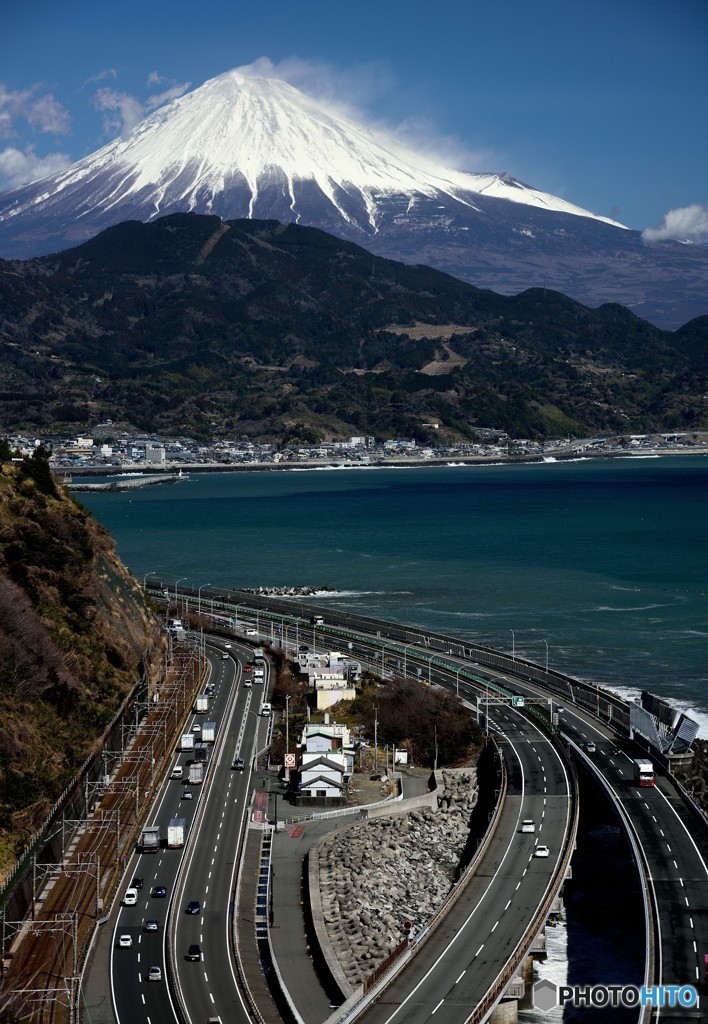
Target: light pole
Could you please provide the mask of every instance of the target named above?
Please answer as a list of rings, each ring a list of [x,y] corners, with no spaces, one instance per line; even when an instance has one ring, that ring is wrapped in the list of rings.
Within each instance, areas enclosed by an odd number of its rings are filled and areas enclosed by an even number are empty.
[[[456,675],[456,694],[459,698],[459,679],[460,673],[462,669],[462,666],[457,670]]]
[[[179,583],[189,578],[187,577],[183,577],[176,580],[174,588],[174,597],[175,605],[177,605],[177,588]]]
[[[548,672],[548,645],[547,640],[543,639],[543,641],[545,645],[545,673],[547,676]]]
[[[147,577],[152,575],[158,570],[152,570],[150,571],[144,575],[143,584],[143,589],[145,592],[146,588],[146,583]]]
[[[407,650],[409,647],[414,645],[414,642],[405,645],[404,649],[403,670],[403,675],[405,679],[407,675]]]
[[[514,630],[512,629],[510,630],[512,637],[512,661],[515,661],[515,641]]]
[[[201,613],[201,590],[205,587],[209,587],[213,586],[209,583],[198,586],[198,615],[202,614]]]

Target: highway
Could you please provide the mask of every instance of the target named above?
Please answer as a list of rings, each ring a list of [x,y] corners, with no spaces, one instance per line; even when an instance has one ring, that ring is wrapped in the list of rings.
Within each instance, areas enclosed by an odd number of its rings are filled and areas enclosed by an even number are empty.
[[[564,852],[564,844],[572,825],[571,780],[561,756],[539,728],[513,711],[499,710],[495,715],[501,751],[507,765],[508,787],[504,809],[490,849],[459,902],[448,913],[409,966],[364,1015],[373,1024],[421,1024],[434,1018],[437,1024],[463,1024],[489,990],[524,939],[541,906],[547,901]],[[533,819],[536,832],[529,834],[520,832],[523,819]],[[536,858],[533,851],[543,844],[551,849],[549,858]]]
[[[230,769],[235,750],[249,761],[260,721],[257,714],[262,688],[246,689],[237,685],[242,672],[237,657],[221,658],[221,653],[209,649],[210,679],[216,689],[207,714],[191,717],[188,724],[206,720],[217,721],[218,731],[203,785],[187,786],[183,781],[168,779],[149,824],[159,824],[164,839],[169,819],[180,817],[187,820],[188,841],[184,848],[139,855],[125,885],[129,885],[133,874],[144,879],[136,906],[121,907],[115,928],[110,970],[115,1014],[119,1024],[133,1024],[136,1020],[159,1021],[179,1020],[171,989],[167,944],[175,941],[170,953],[176,988],[193,1020],[205,1018],[217,1003],[226,1010],[224,1020],[250,1019],[241,1005],[229,955],[230,901],[251,770],[236,772]],[[204,962],[187,962],[188,945],[200,942],[205,956]],[[197,915],[185,913],[188,900],[200,899],[202,911]],[[149,968],[160,967],[162,981],[148,981]],[[154,885],[165,885],[168,894],[160,899],[152,895]],[[186,769],[191,756],[182,752],[173,761]],[[129,935],[133,944],[127,948],[120,947],[120,936]],[[158,920],[157,932],[146,931],[147,920]],[[183,799],[186,792],[192,793],[192,799]],[[167,927],[172,916],[174,929]]]
[[[412,962],[366,1015],[378,1022],[437,1020],[463,1022],[497,975],[546,896],[568,824],[568,780],[565,767],[545,734],[517,711],[492,705],[487,708],[492,726],[499,731],[509,777],[508,798],[488,863]],[[620,744],[608,727],[565,700],[560,731],[628,817],[649,884],[649,908],[655,912],[655,925],[649,924],[647,982],[682,985],[702,982],[704,953],[708,953],[708,853],[705,830],[668,780],[659,777],[655,789],[639,788],[634,784],[631,757],[639,754],[627,743]],[[249,761],[258,724],[256,692],[227,686],[224,675],[216,692],[228,741],[214,760],[210,782],[215,788],[199,819],[199,846],[189,852],[183,886],[175,896],[168,869],[179,857],[167,850],[151,871],[176,899],[174,960],[178,993],[191,1020],[217,1013],[227,1020],[249,1019],[241,1004],[230,958],[230,906],[249,785],[248,773],[231,772],[230,761],[237,750]],[[427,642],[423,632],[404,643],[348,630],[352,655],[378,661],[387,672],[405,666],[426,681],[445,685],[476,704],[483,678],[509,691],[558,703],[553,695],[507,671],[500,671],[475,663],[460,643],[444,652],[417,649]],[[146,876],[138,907],[122,909],[116,934],[134,934],[133,948],[115,950],[112,969],[116,989],[127,992],[122,1015],[115,995],[119,1020],[124,1022],[141,1002],[152,1021],[171,1018],[167,986],[143,981],[157,938],[162,950],[163,937],[141,933],[142,922],[160,901],[147,898],[149,857],[143,857],[137,873]],[[301,641],[344,648],[341,630],[328,635],[301,622],[287,625],[281,608],[276,612],[280,627],[239,606],[239,628],[253,618],[261,639]],[[191,942],[201,943],[205,961],[189,964],[184,955]],[[199,915],[186,915],[184,906],[189,899],[205,900]],[[519,833],[519,822],[528,817],[537,821],[534,835]],[[548,859],[532,857],[532,846],[543,842],[551,848]],[[157,813],[163,823],[175,815],[174,807],[162,807]],[[582,749],[589,738],[597,744],[591,755]],[[463,670],[477,674],[476,686],[464,678]],[[660,1018],[672,1020],[672,1010],[663,1009]],[[683,1009],[674,1018],[691,1019]],[[227,689],[233,697],[227,714]],[[214,671],[228,671],[226,661]],[[441,652],[448,667],[439,665]]]

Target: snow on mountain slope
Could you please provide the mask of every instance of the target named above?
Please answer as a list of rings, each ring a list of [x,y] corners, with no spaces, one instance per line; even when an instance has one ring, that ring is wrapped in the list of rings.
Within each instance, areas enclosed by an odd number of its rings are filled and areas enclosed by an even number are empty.
[[[299,192],[304,183],[313,183],[346,222],[355,222],[366,234],[377,231],[377,199],[391,194],[443,196],[475,209],[476,193],[577,216],[595,217],[583,209],[525,185],[506,175],[466,173],[443,167],[400,146],[396,141],[350,120],[334,117],[319,103],[282,81],[230,71],[206,82],[203,86],[163,107],[139,123],[128,137],[111,143],[62,172],[0,199],[0,224],[76,197],[77,188],[85,192],[77,212],[79,219],[140,206],[144,220],[178,209],[220,214],[231,205],[226,197],[235,189],[249,196],[245,211],[242,198],[238,214],[257,218],[262,190],[276,185],[296,222],[302,217]],[[351,200],[367,214],[355,216]]]
[[[380,255],[407,263],[424,263],[482,287],[510,295],[534,286],[558,290],[592,307],[609,301],[625,305],[661,326],[674,328],[708,311],[708,245],[685,246],[668,241],[647,245],[639,233],[523,183],[506,174],[479,174],[452,169],[402,146],[394,139],[343,116],[282,81],[236,70],[220,75],[148,116],[126,137],[114,141],[60,173],[0,195],[0,257],[22,259],[66,249],[126,220],[148,221],[173,212],[213,214],[227,220],[251,218],[309,225],[356,243]]]

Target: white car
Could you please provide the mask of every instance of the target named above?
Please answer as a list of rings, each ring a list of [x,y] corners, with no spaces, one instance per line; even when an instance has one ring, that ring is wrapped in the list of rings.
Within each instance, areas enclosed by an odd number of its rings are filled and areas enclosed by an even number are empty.
[[[160,966],[151,966],[148,971],[146,976],[146,980],[150,982],[160,982],[162,979],[162,974]]]
[[[258,636],[258,631],[255,629],[246,629],[245,631],[245,635],[248,636]]]
[[[535,824],[533,820],[529,819],[522,820],[520,831],[523,833],[535,833]]]
[[[550,851],[548,847],[544,845],[540,845],[535,848],[534,857],[543,858],[548,858],[550,855]]]
[[[226,642],[224,645],[224,648],[227,649],[231,649],[232,646],[230,642]]]
[[[118,943],[119,948],[128,948],[132,946],[132,935],[123,934],[119,936]]]
[[[123,899],[123,904],[126,906],[132,906],[137,904],[138,896],[138,892],[136,888],[128,887],[125,892]]]

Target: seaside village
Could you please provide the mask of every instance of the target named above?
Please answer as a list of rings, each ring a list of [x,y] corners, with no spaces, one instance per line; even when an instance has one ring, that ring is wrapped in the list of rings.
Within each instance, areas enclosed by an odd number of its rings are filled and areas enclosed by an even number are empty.
[[[118,428],[110,422],[98,425],[87,435],[50,435],[42,437],[20,434],[8,437],[10,444],[22,454],[30,454],[41,444],[51,451],[50,464],[59,471],[136,472],[165,472],[212,467],[239,468],[247,466],[309,464],[378,465],[392,459],[431,460],[449,460],[484,458],[552,458],[556,456],[591,456],[704,448],[708,443],[708,434],[676,433],[574,439],[560,438],[542,440],[512,439],[502,430],[475,428],[478,440],[451,444],[422,444],[413,439],[377,439],[371,436],[352,436],[344,440],[305,445],[295,443],[279,445],[246,438],[198,442],[188,437],[164,438],[157,435],[134,434]],[[440,424],[425,424],[434,435]]]

